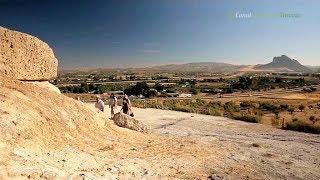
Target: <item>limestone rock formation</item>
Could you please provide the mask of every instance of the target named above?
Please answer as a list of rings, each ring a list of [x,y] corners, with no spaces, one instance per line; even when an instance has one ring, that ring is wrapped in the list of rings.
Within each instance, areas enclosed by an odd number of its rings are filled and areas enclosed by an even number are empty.
[[[304,66],[294,59],[292,59],[285,55],[280,55],[282,56],[275,57],[274,56],[273,61],[267,64],[261,65],[259,65],[255,67],[256,69],[265,70],[269,70],[286,71],[303,72],[308,73],[313,72],[308,67]]]
[[[58,60],[56,59],[52,50],[46,43],[33,36],[23,33],[15,31],[0,27],[0,76],[6,76],[21,80],[46,80],[51,79],[57,76],[57,72]]]
[[[132,117],[120,112],[114,115],[113,120],[115,123],[117,125],[121,127],[122,127],[137,131],[147,133],[149,132],[148,128],[143,124],[137,120]]]

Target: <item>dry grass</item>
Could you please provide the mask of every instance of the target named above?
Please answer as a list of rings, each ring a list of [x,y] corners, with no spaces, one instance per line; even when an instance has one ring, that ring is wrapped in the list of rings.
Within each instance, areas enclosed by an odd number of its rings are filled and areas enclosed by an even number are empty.
[[[270,125],[280,128],[284,127],[287,123],[292,121],[294,118],[298,118],[299,120],[308,124],[313,124],[309,119],[310,115],[320,119],[320,110],[317,105],[320,100],[320,90],[312,93],[302,93],[302,92],[282,94],[277,97],[273,95],[269,97],[245,97],[223,98],[217,98],[216,100],[208,99],[201,99],[202,95],[196,97],[202,100],[192,99],[194,100],[169,100],[160,98],[156,99],[151,99],[147,101],[138,101],[134,102],[134,105],[141,108],[147,108],[145,107],[153,108],[173,110],[187,112],[191,112],[211,115],[218,116],[225,116],[230,117],[236,119],[247,121],[252,121]],[[265,103],[277,106],[286,105],[290,108],[294,108],[294,112],[292,114],[286,110],[281,110],[277,116],[271,111],[267,111],[256,108],[262,103]],[[237,105],[239,105],[243,102],[250,102],[256,106],[248,109],[237,112],[233,110],[229,110],[223,109],[224,104],[229,102],[233,102]],[[305,105],[305,109],[301,112],[298,108],[301,104]],[[219,102],[222,104],[217,107],[212,106],[212,104]],[[258,117],[259,121],[257,120],[253,120],[253,117]],[[319,124],[320,122],[319,120],[315,125]],[[310,104],[313,108],[309,109]],[[245,117],[247,114],[250,118]],[[257,113],[262,115],[257,116]]]

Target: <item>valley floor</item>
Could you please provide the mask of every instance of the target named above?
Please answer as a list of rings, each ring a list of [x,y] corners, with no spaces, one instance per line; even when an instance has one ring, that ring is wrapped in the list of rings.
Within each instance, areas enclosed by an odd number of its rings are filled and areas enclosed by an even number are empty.
[[[302,133],[277,129],[271,126],[259,124],[254,124],[228,119],[228,118],[164,110],[152,109],[144,109],[134,108],[135,118],[150,126],[154,132],[168,136],[180,136],[192,138],[207,144],[211,146],[213,151],[217,152],[216,157],[207,159],[213,164],[212,174],[219,176],[236,178],[237,176],[242,178],[257,179],[320,179],[320,170],[320,135]]]

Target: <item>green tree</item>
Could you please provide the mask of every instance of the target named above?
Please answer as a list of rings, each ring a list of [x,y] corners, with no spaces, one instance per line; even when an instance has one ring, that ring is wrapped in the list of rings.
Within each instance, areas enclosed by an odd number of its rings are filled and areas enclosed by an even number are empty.
[[[150,95],[150,89],[147,83],[145,81],[143,82],[137,82],[137,84],[133,86],[128,87],[130,88],[125,89],[125,93],[129,95],[142,95],[146,97],[149,97]]]
[[[158,82],[156,82],[154,88],[159,92],[163,91],[164,87],[163,85],[162,85]]]

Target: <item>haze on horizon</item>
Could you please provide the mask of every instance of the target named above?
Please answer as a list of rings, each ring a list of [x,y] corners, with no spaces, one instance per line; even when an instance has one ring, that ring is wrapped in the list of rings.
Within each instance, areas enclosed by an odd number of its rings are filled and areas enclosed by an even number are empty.
[[[298,60],[305,65],[320,65],[319,57],[320,23],[320,1],[286,0],[282,1],[270,0],[261,1],[245,0],[222,1],[202,0],[139,0],[135,1],[97,0],[92,1],[72,0],[65,2],[61,0],[50,1],[30,0],[0,0],[0,26],[34,35],[46,42],[53,48],[62,68],[79,67],[136,67],[176,63],[201,62],[222,62],[234,64],[260,64],[270,62],[274,56],[285,55]],[[287,14],[291,17],[284,17],[280,15]],[[244,14],[249,17],[239,17]]]

